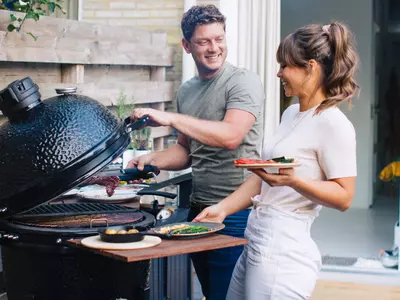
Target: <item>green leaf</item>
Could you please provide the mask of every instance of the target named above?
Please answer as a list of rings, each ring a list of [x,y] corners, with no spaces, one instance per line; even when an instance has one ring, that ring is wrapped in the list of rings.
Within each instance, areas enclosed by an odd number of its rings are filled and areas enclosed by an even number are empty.
[[[34,19],[34,13],[31,11],[26,14],[26,19]]]
[[[33,9],[33,12],[41,16],[43,16],[47,14],[40,8],[36,8],[38,9]]]
[[[10,21],[13,22],[17,20],[17,19],[14,14],[10,14]]]
[[[17,20],[18,22],[22,22],[24,20],[22,18],[18,18]]]
[[[26,19],[35,19],[33,20],[38,21],[40,17],[40,14],[38,13],[36,13],[32,11],[28,12],[26,15]]]
[[[25,32],[32,37],[35,41],[38,39],[38,36],[36,36],[31,32]]]
[[[49,2],[48,5],[49,9],[51,13],[54,13],[56,7],[56,3],[54,2]]]
[[[17,29],[13,24],[9,24],[7,27],[7,30],[10,32],[15,31],[13,30]]]

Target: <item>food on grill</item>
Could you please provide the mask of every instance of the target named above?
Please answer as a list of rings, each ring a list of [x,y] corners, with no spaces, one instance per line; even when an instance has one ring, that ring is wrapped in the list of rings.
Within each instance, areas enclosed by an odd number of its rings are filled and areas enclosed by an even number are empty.
[[[209,230],[207,227],[203,226],[184,224],[177,224],[177,225],[161,227],[159,231],[157,231],[161,234],[191,234],[204,232],[208,232]]]
[[[267,160],[241,158],[233,161],[236,166],[241,165],[266,164],[286,163],[293,163],[297,161],[293,158],[289,158],[282,156],[284,157],[279,157]]]
[[[78,215],[70,216],[38,217],[30,217],[23,220],[14,220],[15,223],[22,223],[25,225],[37,226],[42,227],[54,227],[52,228],[61,227],[101,227],[105,225],[106,222],[109,225],[115,225],[128,224],[135,223],[141,220],[144,216],[140,213],[130,212],[128,213],[106,213],[98,214]]]
[[[127,230],[116,230],[112,228],[110,228],[105,231],[105,234],[111,235],[118,234],[132,234],[140,232],[138,230],[134,228]]]
[[[83,183],[81,186],[94,185],[94,184],[103,185],[106,187],[106,192],[109,197],[111,197],[114,193],[116,188],[119,186],[120,182],[118,176],[107,176],[101,177],[93,176]]]

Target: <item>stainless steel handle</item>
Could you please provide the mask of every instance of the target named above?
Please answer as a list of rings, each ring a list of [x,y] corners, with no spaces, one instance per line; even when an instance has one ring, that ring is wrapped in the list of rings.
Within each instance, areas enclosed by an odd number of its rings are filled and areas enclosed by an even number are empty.
[[[66,95],[73,94],[77,92],[77,87],[66,87],[64,88],[59,88],[55,89],[56,93],[62,95]]]

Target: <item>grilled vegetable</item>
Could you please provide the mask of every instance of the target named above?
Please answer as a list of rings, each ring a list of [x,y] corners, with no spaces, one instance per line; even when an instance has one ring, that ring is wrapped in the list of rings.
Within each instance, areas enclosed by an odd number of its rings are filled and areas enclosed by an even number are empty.
[[[173,230],[169,233],[174,234],[190,234],[197,233],[208,232],[208,228],[204,226],[189,226],[182,228]]]
[[[284,157],[273,158],[272,160],[279,163],[292,163],[296,160],[293,158],[287,158],[283,156]]]

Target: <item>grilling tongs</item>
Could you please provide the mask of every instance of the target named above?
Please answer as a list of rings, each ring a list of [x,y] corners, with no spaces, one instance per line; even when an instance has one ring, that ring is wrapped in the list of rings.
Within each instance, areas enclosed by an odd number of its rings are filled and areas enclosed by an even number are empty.
[[[121,169],[117,170],[113,170],[101,171],[95,175],[102,177],[109,176],[118,176],[120,180],[129,181],[131,180],[152,178],[160,173],[160,171],[157,167],[150,165],[145,165],[142,171],[135,168]],[[123,120],[126,126],[126,131],[129,132],[140,129],[144,127],[149,125],[152,121],[150,117],[146,115],[142,117],[136,121],[131,123],[130,116]]]
[[[160,173],[160,171],[157,167],[150,165],[145,165],[143,170],[139,170],[136,168],[121,169],[115,170],[110,170],[102,171],[96,174],[96,176],[102,177],[109,176],[118,176],[120,180],[125,181],[135,180],[140,179],[145,179],[152,178]]]

